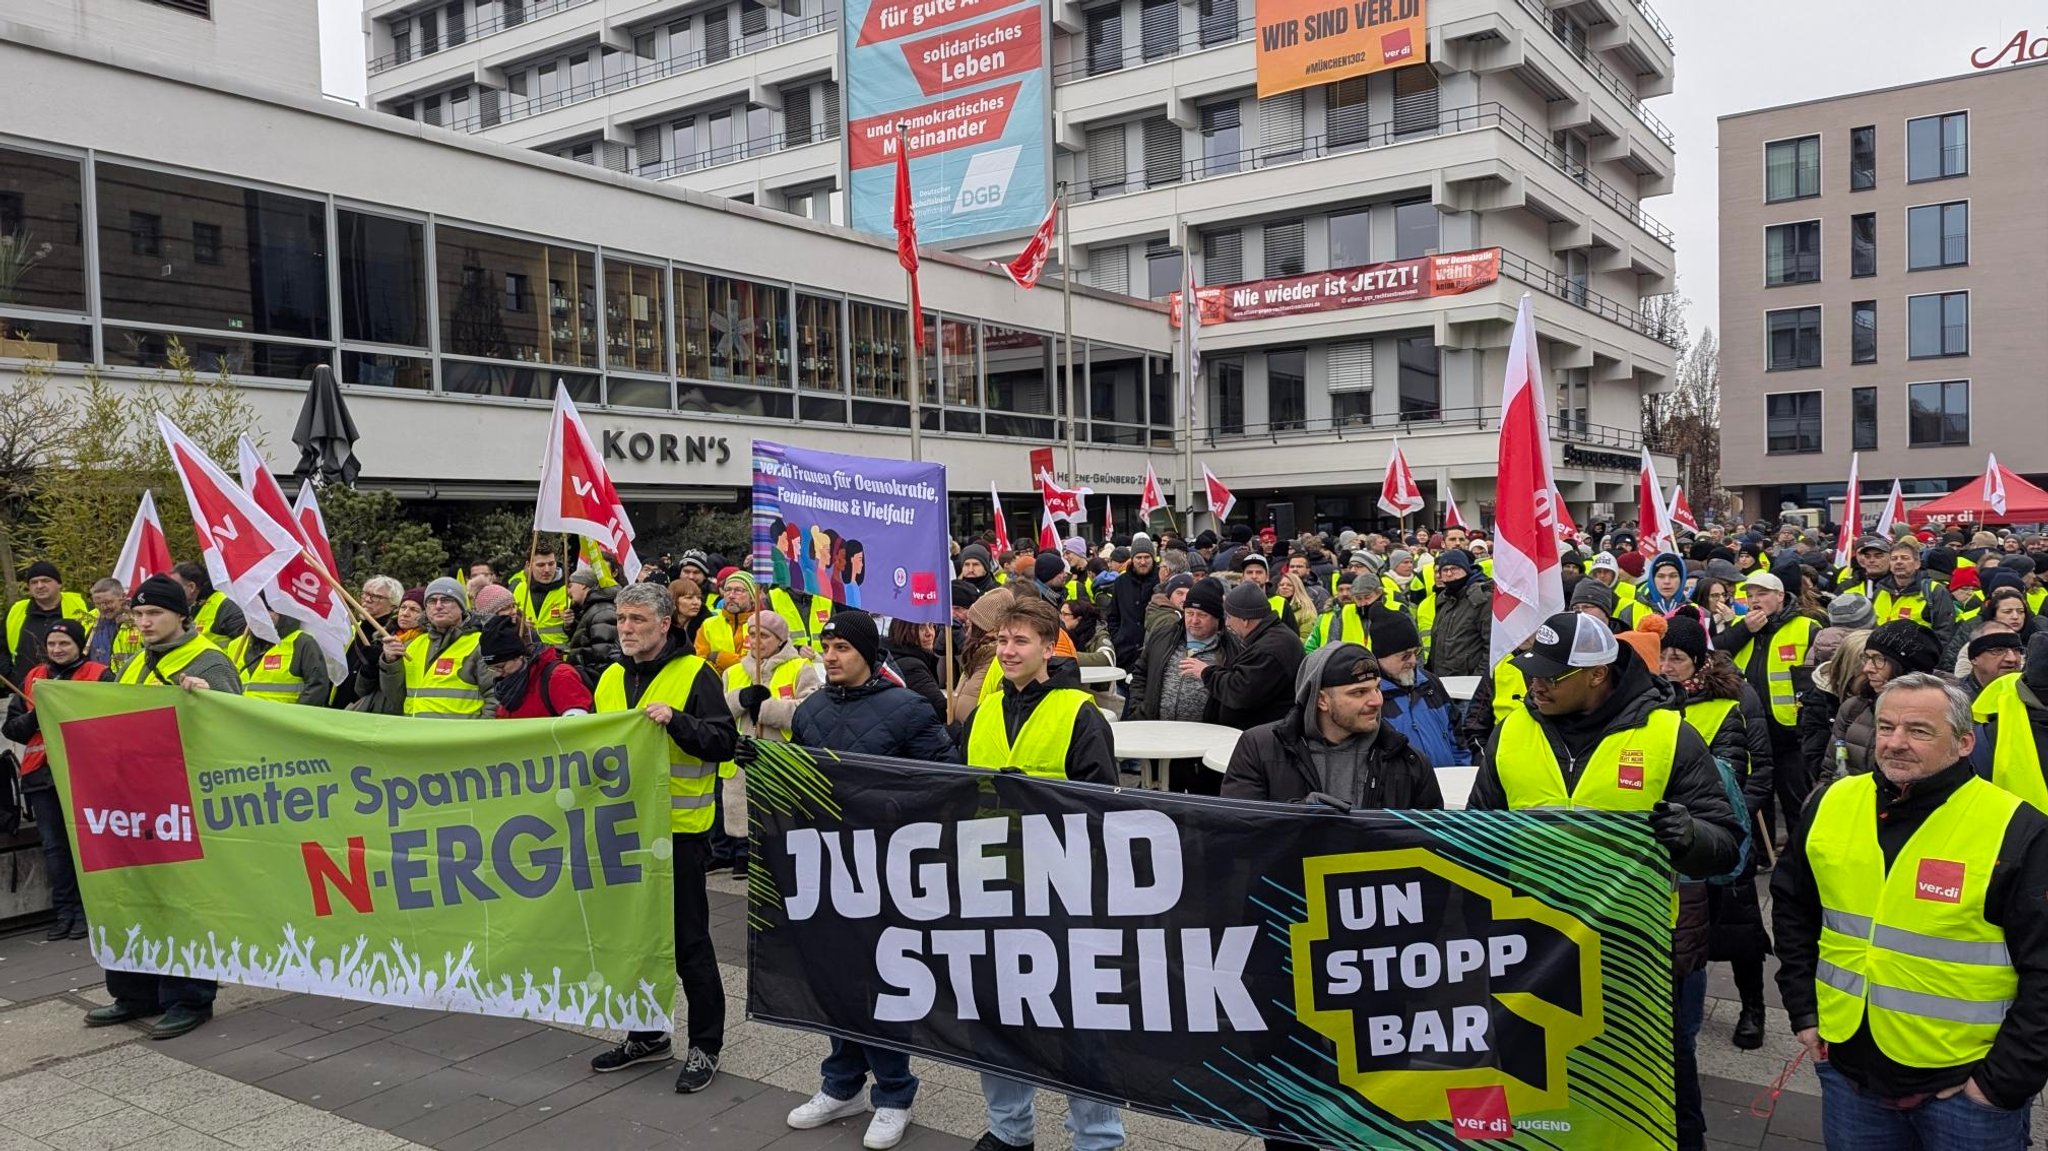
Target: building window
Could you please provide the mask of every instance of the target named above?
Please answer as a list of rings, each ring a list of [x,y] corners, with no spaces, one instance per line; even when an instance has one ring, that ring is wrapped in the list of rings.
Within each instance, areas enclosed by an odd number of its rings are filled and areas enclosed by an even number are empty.
[[[1334,149],[1370,141],[1367,77],[1357,76],[1325,85],[1326,128],[1329,144]]]
[[[1123,19],[1120,5],[1112,4],[1106,7],[1091,10],[1086,15],[1086,29],[1087,71],[1090,76],[1118,70],[1122,67],[1122,35]]]
[[[1440,216],[1433,203],[1425,199],[1395,204],[1395,259],[1415,259],[1439,248]]]
[[[841,378],[841,302],[836,299],[798,293],[796,297],[796,332],[797,378],[800,389],[841,394],[845,390]]]
[[[1851,304],[1852,322],[1852,364],[1867,364],[1876,363],[1878,358],[1877,341],[1877,305],[1875,301],[1858,301]]]
[[[1878,446],[1877,413],[1877,389],[1873,387],[1856,387],[1851,390],[1852,406],[1852,450],[1875,450]]]
[[[1850,187],[1852,191],[1870,190],[1876,188],[1876,129],[1873,125],[1852,129],[1850,141]]]
[[[1202,282],[1209,284],[1228,284],[1243,280],[1242,247],[1242,229],[1232,229],[1202,233]]]
[[[1143,121],[1144,171],[1146,186],[1153,187],[1178,183],[1182,178],[1182,134],[1179,127],[1163,116]]]
[[[165,7],[196,16],[210,19],[210,0],[149,0],[158,6]]]
[[[1238,0],[1201,0],[1198,7],[1200,44],[1203,48],[1232,42],[1238,34],[1239,16]]]
[[[221,250],[222,232],[219,225],[195,222],[193,226],[193,251],[194,261],[199,264],[218,265],[222,262]]]
[[[84,218],[81,167],[77,160],[0,147],[0,251],[6,252],[0,259],[0,305],[49,308],[81,313],[87,310],[87,264],[81,224]],[[4,326],[9,329],[19,328],[22,321],[9,319]],[[101,259],[106,260],[110,251],[103,237]]]
[[[1908,182],[1940,179],[1966,175],[1968,171],[1968,136],[1967,113],[1956,113],[1912,119],[1907,122],[1908,162]]]
[[[1440,352],[1430,335],[1401,337],[1398,344],[1400,417],[1403,422],[1441,419],[1441,365]]]
[[[1305,349],[1297,348],[1267,350],[1266,357],[1269,423],[1272,430],[1302,429],[1306,421],[1306,388]]]
[[[1766,143],[1766,201],[1772,203],[1820,196],[1821,141],[1818,135]]]
[[[341,209],[337,212],[343,339],[423,348],[427,345],[427,307],[422,224]]]
[[[150,257],[160,256],[162,252],[162,216],[155,214],[130,211],[129,216],[129,250],[132,255]]]
[[[1243,434],[1245,420],[1244,405],[1243,365],[1241,359],[1234,357],[1213,357],[1205,360],[1211,388],[1213,430],[1225,434]]]
[[[1821,310],[1818,306],[1772,311],[1767,313],[1767,370],[1776,371],[1822,367],[1821,325]]]
[[[688,379],[766,387],[786,387],[790,350],[787,290],[781,287],[680,269],[675,273],[677,374]],[[855,303],[853,322],[856,395],[905,400],[903,343],[908,335],[902,311]]]
[[[439,25],[439,14],[432,11],[419,15],[419,29],[421,53],[425,55],[438,52],[440,48]]]
[[[666,269],[628,263],[608,256],[604,265],[604,300],[606,331],[606,366],[611,369],[649,373],[666,373],[668,364],[666,332],[668,316],[665,288]],[[660,407],[668,407],[665,397]],[[776,326],[783,326],[779,317]]]
[[[1822,451],[1822,392],[1811,391],[1795,393],[1782,393],[1767,396],[1767,454],[1815,453]]]
[[[1151,298],[1159,299],[1185,287],[1182,282],[1183,270],[1181,250],[1155,242],[1147,248],[1148,294]]]
[[[1140,10],[1141,48],[1144,60],[1149,61],[1175,55],[1179,35],[1179,0],[1142,0]]]
[[[1909,270],[1966,265],[1969,259],[1969,206],[1967,200],[1914,207],[1908,209],[1908,242]]]
[[[1330,251],[1329,268],[1338,269],[1360,266],[1370,262],[1370,210],[1361,209],[1353,212],[1334,214],[1328,217],[1327,223]]]
[[[1439,85],[1435,65],[1414,65],[1396,70],[1394,77],[1393,131],[1397,138],[1408,135],[1437,132],[1439,125]]]
[[[1264,277],[1271,278],[1299,275],[1305,271],[1304,225],[1301,219],[1267,223],[1263,229],[1264,253]]]
[[[1914,446],[1956,446],[1969,444],[1969,397],[1967,380],[1909,384],[1909,445]]]
[[[1242,166],[1239,102],[1234,100],[1202,106],[1200,112],[1202,139],[1202,163],[1204,175],[1215,175],[1238,171]]]
[[[1326,373],[1331,402],[1333,426],[1369,425],[1372,421],[1372,403],[1374,342],[1368,339],[1331,344],[1326,347]]]
[[[461,45],[466,41],[465,11],[464,3],[459,2],[448,4],[445,8],[446,41],[449,47]]]
[[[392,57],[395,64],[403,64],[409,62],[412,56],[410,18],[401,18],[401,24],[392,28],[391,39],[393,48]]]
[[[597,367],[597,287],[593,253],[442,224],[436,227],[436,255],[442,352],[458,355],[578,367]]]
[[[1778,286],[1821,281],[1821,225],[1819,221],[1807,221],[1766,227],[1766,286]]]
[[[1852,278],[1877,275],[1877,218],[1875,213],[1863,213],[1851,217],[1852,243]]]
[[[1909,317],[1909,357],[1917,359],[1968,355],[1970,350],[1969,327],[1969,296],[1966,291],[1908,297]]]

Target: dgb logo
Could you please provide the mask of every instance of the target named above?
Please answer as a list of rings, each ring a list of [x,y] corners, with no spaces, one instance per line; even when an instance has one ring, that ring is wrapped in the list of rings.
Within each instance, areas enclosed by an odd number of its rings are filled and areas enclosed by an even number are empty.
[[[957,215],[1000,208],[1006,202],[1007,194],[1023,146],[1019,145],[975,154],[970,160],[958,186],[952,211]]]

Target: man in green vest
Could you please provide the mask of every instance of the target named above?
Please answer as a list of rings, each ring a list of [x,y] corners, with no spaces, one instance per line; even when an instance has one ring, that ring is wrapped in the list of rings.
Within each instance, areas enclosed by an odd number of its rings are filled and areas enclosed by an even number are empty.
[[[273,645],[247,632],[232,643],[227,653],[237,668],[245,696],[270,702],[327,707],[332,695],[333,681],[326,659],[318,644],[302,630],[298,621],[273,611],[269,614],[279,639]]]
[[[555,546],[550,537],[543,536],[535,546],[524,569],[514,574],[508,585],[539,643],[559,648],[567,645],[574,612]]]
[[[0,651],[0,672],[12,682],[19,683],[30,669],[43,662],[42,638],[59,619],[73,619],[90,632],[95,616],[83,596],[63,590],[60,572],[48,561],[36,561],[23,572],[28,596],[10,605],[5,618],[5,649]]]
[[[132,599],[131,615],[144,643],[143,652],[123,670],[120,683],[175,686],[187,691],[218,691],[240,695],[241,682],[228,658],[186,619],[192,607],[181,582],[163,574],[143,582]],[[111,1026],[161,1014],[149,1033],[152,1039],[168,1039],[187,1033],[210,1019],[218,985],[212,980],[113,970],[108,970],[106,983],[112,1004],[86,1012],[85,1025],[90,1028]]]
[[[674,603],[664,585],[639,582],[623,588],[615,601],[621,658],[604,672],[593,694],[597,712],[641,711],[669,735],[669,786],[674,878],[674,935],[677,969],[686,1003],[689,1047],[674,1087],[679,1094],[703,1091],[715,1078],[723,1041],[725,998],[711,936],[707,883],[718,764],[733,759],[739,737],[717,676],[695,652],[670,634]],[[616,1047],[591,1059],[592,1071],[612,1073],[640,1063],[671,1058],[671,1036],[660,1032],[632,1031]]]
[[[1877,770],[1836,779],[1810,802],[1771,878],[1779,986],[1791,1026],[1813,1059],[1822,1084],[1822,1130],[1829,1148],[1919,1148],[1928,1151],[2019,1151],[2027,1146],[2030,1105],[2048,1079],[2048,976],[2040,959],[2048,949],[2048,815],[1973,773],[1969,761],[1975,741],[1967,695],[1937,675],[1913,673],[1889,681],[1876,702]]]
[[[1978,725],[1972,761],[1978,775],[2043,811],[2048,813],[2048,769],[2044,769],[2043,751],[2048,745],[2048,681],[2048,633],[2037,633],[2028,643],[2022,657],[2017,636],[1991,625],[1967,647],[1972,657],[1972,676],[1963,683],[1966,694],[1993,666],[2007,670],[1976,690],[1971,712]]]
[[[481,617],[472,617],[464,605],[464,586],[445,575],[430,582],[425,593],[426,629],[408,642],[394,637],[383,640],[378,687],[378,710],[386,714],[443,719],[486,719],[496,717],[495,673],[482,656],[480,646]]]
[[[1737,624],[1725,629],[1716,638],[1717,647],[1728,652],[1735,666],[1765,705],[1769,726],[1777,807],[1788,824],[1814,785],[1814,766],[1803,753],[1799,736],[1799,698],[1811,686],[1812,668],[1808,666],[1808,654],[1820,624],[1802,613],[1783,579],[1769,571],[1756,571],[1743,581],[1748,609]],[[1786,570],[1798,570],[1794,563]]]
[[[192,622],[200,634],[223,650],[247,629],[243,608],[214,587],[210,574],[203,564],[188,561],[175,565],[173,572],[178,582],[184,587],[192,612]]]
[[[1727,874],[1736,866],[1745,829],[1729,804],[1718,768],[1703,738],[1682,721],[1680,691],[1650,668],[1602,622],[1581,612],[1554,614],[1538,628],[1528,649],[1515,655],[1515,664],[1528,680],[1527,706],[1510,713],[1492,734],[1466,807],[1483,810],[1565,807],[1642,813],[1680,875],[1701,879]],[[1675,954],[1673,980],[1675,1074],[1679,1149],[1697,1151],[1704,1146],[1705,1119],[1692,1043],[1705,993],[1704,971],[1680,966]]]
[[[141,639],[128,615],[128,600],[126,589],[120,580],[103,578],[94,583],[91,588],[92,622],[86,626],[87,640],[86,647],[90,658],[111,668],[117,676],[141,650]]]
[[[960,741],[959,762],[989,770],[1020,769],[1030,776],[1117,785],[1111,728],[1079,681],[1078,666],[1068,659],[1050,663],[1060,626],[1053,608],[1041,600],[1029,596],[1014,599],[995,622],[996,658],[1003,675],[1000,697],[977,706]],[[1035,1145],[1034,1086],[986,1072],[981,1075],[989,1127],[975,1151],[1006,1151]],[[1124,1144],[1123,1124],[1115,1109],[1105,1103],[1069,1095],[1067,1124],[1075,1151],[1106,1151]]]

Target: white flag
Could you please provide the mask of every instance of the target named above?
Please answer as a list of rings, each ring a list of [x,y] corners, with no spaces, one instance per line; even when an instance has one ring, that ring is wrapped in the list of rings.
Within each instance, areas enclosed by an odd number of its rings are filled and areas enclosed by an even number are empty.
[[[2007,514],[2007,494],[2002,470],[1996,460],[1994,453],[1988,456],[1986,473],[1983,481],[1984,497],[1992,511],[2001,516]]]

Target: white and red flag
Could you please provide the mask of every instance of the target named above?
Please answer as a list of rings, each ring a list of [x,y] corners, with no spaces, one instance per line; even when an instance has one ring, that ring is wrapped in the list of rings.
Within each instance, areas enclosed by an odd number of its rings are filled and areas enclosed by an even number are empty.
[[[1843,517],[1837,532],[1837,542],[1833,560],[1836,568],[1848,568],[1851,564],[1862,528],[1859,469],[1860,453],[1853,453],[1845,496]]]
[[[1556,522],[1558,538],[1565,543],[1575,543],[1579,534],[1579,528],[1571,517],[1565,502],[1561,495],[1553,489],[1551,496],[1552,507]]]
[[[132,596],[143,582],[155,574],[169,574],[174,564],[151,491],[145,488],[112,577],[122,583],[127,594]]]
[[[315,566],[322,562],[299,530],[297,519],[258,449],[245,434],[240,440],[238,464],[244,491],[264,514],[287,528],[300,548],[263,590],[267,605],[278,614],[300,620],[302,630],[319,646],[337,680],[345,668],[347,648],[353,636],[353,622],[346,605],[332,585],[332,569]]]
[[[328,572],[339,574],[324,517],[311,481],[304,480],[292,509],[299,535]]]
[[[1041,471],[1038,477],[1043,502],[1048,515],[1053,519],[1066,521],[1070,525],[1086,523],[1085,498],[1093,494],[1092,489],[1082,486],[1071,488],[1061,487],[1049,471]]]
[[[1534,634],[1547,618],[1565,610],[1555,506],[1556,494],[1548,438],[1549,423],[1529,295],[1521,296],[1504,378],[1498,457],[1494,549],[1494,592],[1489,667]]]
[[[2001,517],[2007,514],[2007,492],[2002,470],[1996,461],[1995,453],[1988,456],[1987,467],[1982,484],[1984,499],[1992,511]]]
[[[1050,256],[1055,239],[1059,207],[1059,200],[1055,199],[1031,239],[1019,255],[1008,263],[998,265],[1018,287],[1028,290],[1034,288]]]
[[[1150,517],[1156,512],[1167,508],[1160,483],[1150,461],[1148,459],[1138,512],[1140,519],[1149,524]]]
[[[1105,502],[1103,526],[1103,539],[1107,541],[1113,538],[1114,533],[1113,524],[1113,499],[1105,494]]]
[[[1446,529],[1455,528],[1470,530],[1468,523],[1461,513],[1452,490],[1447,482],[1445,486],[1444,505],[1444,521],[1442,526]]]
[[[1054,525],[1054,515],[1050,506],[1043,506],[1037,539],[1037,550],[1042,552],[1057,551],[1060,545],[1060,541]]]
[[[1007,530],[1006,518],[1002,508],[1001,501],[994,482],[991,481],[991,495],[994,519],[994,544],[997,555],[1012,550],[1012,545]]]
[[[1383,478],[1382,489],[1378,499],[1378,506],[1390,515],[1401,518],[1420,512],[1425,507],[1425,502],[1395,436],[1393,440],[1390,455]]]
[[[1696,534],[1699,529],[1698,522],[1687,501],[1681,483],[1674,488],[1669,510],[1668,521],[1673,529],[1684,528]]]
[[[1900,481],[1895,478],[1887,500],[1880,513],[1875,528],[1877,534],[1884,536],[1887,540],[1891,539],[1894,525],[1906,522],[1906,518]]]
[[[242,607],[250,632],[269,643],[278,639],[260,595],[303,549],[293,532],[260,507],[166,416],[158,413],[158,424],[188,500],[194,528],[211,581],[216,589]]]
[[[1203,476],[1210,509],[1219,526],[1226,521],[1236,502],[1236,498],[1229,488],[1203,463]]]
[[[1675,541],[1652,458],[1645,446],[1641,455],[1638,491],[1638,551],[1647,557],[1675,550]]]
[[[594,538],[607,552],[620,557],[627,582],[638,580],[642,565],[633,547],[636,532],[598,451],[563,383],[558,382],[534,523],[536,531],[570,533]]]

